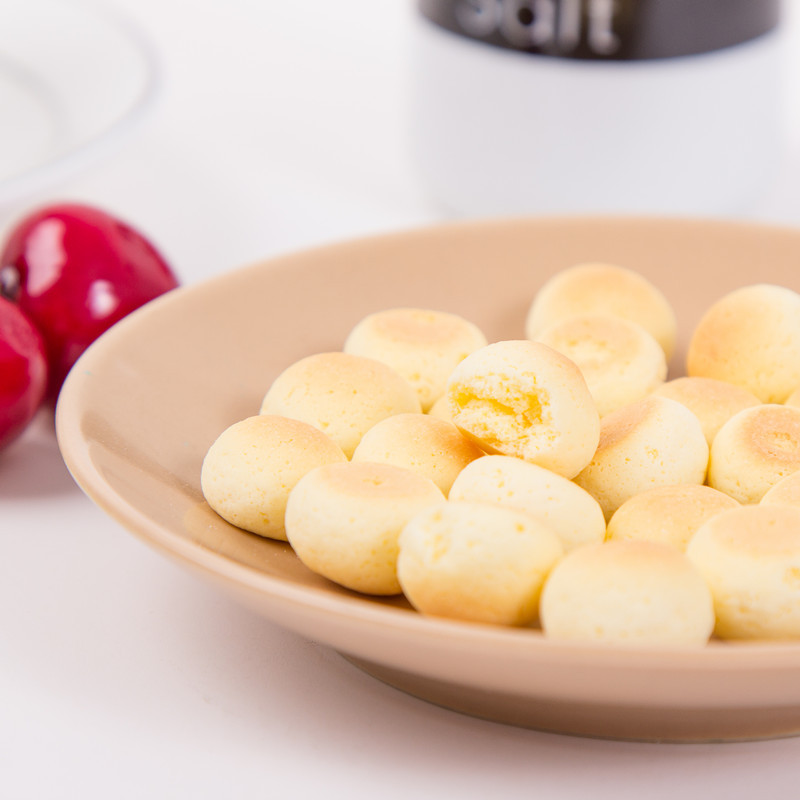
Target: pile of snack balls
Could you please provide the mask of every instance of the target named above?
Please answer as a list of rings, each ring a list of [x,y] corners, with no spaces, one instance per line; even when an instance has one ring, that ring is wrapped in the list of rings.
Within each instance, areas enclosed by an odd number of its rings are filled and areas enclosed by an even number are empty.
[[[288,542],[307,568],[350,590],[368,595],[402,594],[422,614],[481,623],[541,629],[547,639],[701,646],[711,639],[796,639],[800,637],[800,294],[778,285],[745,286],[717,299],[691,333],[685,377],[667,380],[667,367],[676,343],[676,316],[661,291],[638,273],[613,264],[580,264],[552,276],[532,300],[521,340],[489,342],[477,326],[455,314],[420,308],[392,308],[359,320],[338,352],[315,353],[288,366],[266,389],[261,408],[221,433],[204,458],[200,483],[207,502],[224,520],[254,534]]]

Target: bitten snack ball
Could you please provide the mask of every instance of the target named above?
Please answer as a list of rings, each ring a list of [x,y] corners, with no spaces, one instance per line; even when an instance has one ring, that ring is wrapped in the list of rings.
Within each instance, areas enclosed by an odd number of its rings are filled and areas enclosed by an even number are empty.
[[[546,636],[552,639],[673,646],[706,644],[712,633],[714,625],[712,596],[702,577],[683,553],[667,545],[641,541],[616,541],[579,548],[570,553],[554,568],[546,582],[541,596],[540,619]]]
[[[573,480],[592,494],[602,507],[607,520],[626,501],[635,495],[652,488],[680,484],[703,484],[706,475],[709,449],[697,417],[683,405],[663,397],[652,396],[608,414],[602,421],[599,445],[589,465]]]
[[[478,327],[458,315],[441,311],[413,308],[397,308],[376,312],[366,317],[355,326],[345,341],[344,352],[369,357],[385,363],[394,369],[410,383],[416,391],[423,411],[428,411],[435,401],[444,394],[448,378],[454,367],[470,353],[487,344],[486,337]]]
[[[708,480],[709,485],[724,492],[744,504],[758,503],[769,489],[783,478],[800,469],[800,409],[778,404],[765,404],[739,412],[722,426],[712,444],[709,463]]]
[[[465,437],[452,423],[424,414],[398,414],[381,421],[364,434],[352,457],[352,461],[368,461],[391,464],[409,469],[433,481],[446,496],[456,476],[471,462],[485,455],[483,451]]]
[[[716,634],[722,638],[741,639],[795,639],[800,637],[800,508],[780,505],[745,506],[717,515],[702,526],[688,546],[687,555],[706,581],[713,595],[716,615]]]
[[[467,465],[454,481],[449,494],[450,499],[499,505],[527,513],[549,527],[559,538],[566,552],[584,544],[602,542],[606,532],[605,520],[600,506],[592,496],[573,482],[540,466],[510,456],[488,455]]]
[[[547,574],[564,552],[556,534],[529,515],[510,509],[474,503],[449,501],[413,517],[401,533],[398,575],[407,600],[420,612],[430,615],[502,625],[526,625],[536,620],[541,587]]]
[[[577,364],[583,374],[601,417],[623,406],[647,396],[663,383],[667,374],[667,364],[663,348],[643,327],[627,320],[606,314],[595,313],[576,315],[552,324],[540,332],[537,339],[568,357]]]
[[[669,361],[675,348],[677,325],[675,313],[662,292],[644,277],[632,270],[610,264],[588,263],[574,266],[557,273],[544,284],[536,294],[526,319],[526,337],[537,340],[542,330],[559,321],[577,314],[604,312],[638,324],[650,333],[662,347]]]
[[[303,475],[320,465],[346,461],[344,453],[329,437],[314,427],[301,421],[274,415],[258,415],[235,423],[224,431],[210,447],[203,462],[201,474],[201,486],[204,497],[212,509],[231,524],[261,536],[286,541],[284,516],[289,492]]]
[[[654,394],[677,401],[693,412],[699,419],[709,446],[724,423],[741,410],[759,405],[761,401],[748,390],[727,382],[710,378],[684,376],[667,382],[656,389]]]
[[[406,380],[385,364],[370,358],[337,352],[328,352],[309,356],[289,366],[274,381],[265,396],[261,408],[261,414],[277,414],[302,420],[320,429],[332,438],[349,458],[365,432],[380,420],[397,413],[418,413],[421,409],[415,391]]]
[[[476,351],[457,365],[450,378],[447,391],[453,422],[482,449],[490,453],[515,456],[542,466],[568,478],[575,476],[591,459],[599,439],[599,415],[586,383],[577,366],[563,355],[541,343],[523,340],[496,342]]]
[[[442,492],[429,480],[407,470],[385,464],[347,462],[322,467],[305,475],[292,490],[286,510],[286,529],[289,542],[302,562],[313,571],[347,588],[367,594],[390,595],[401,592],[397,577],[398,537],[406,522],[414,515],[445,500]]]
[[[709,377],[739,385],[751,392],[764,403],[783,403],[800,383],[800,295],[787,288],[766,284],[758,284],[738,289],[724,296],[709,308],[698,324],[691,338],[687,358],[687,375]]]
[[[675,485],[652,489],[635,495],[620,506],[609,521],[606,538],[610,540],[632,540],[651,541],[670,545],[684,552],[691,538],[703,523],[718,513],[739,507],[739,503],[731,497],[708,486],[696,484]]]

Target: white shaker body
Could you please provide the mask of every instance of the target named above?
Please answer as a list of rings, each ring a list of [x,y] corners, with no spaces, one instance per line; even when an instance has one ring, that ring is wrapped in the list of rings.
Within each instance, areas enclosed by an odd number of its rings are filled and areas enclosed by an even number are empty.
[[[782,148],[782,36],[777,30],[720,50],[677,57],[631,60],[583,60],[533,54],[495,46],[453,33],[420,16],[415,22],[412,95],[413,151],[428,191],[450,212],[471,215],[537,213],[735,214],[747,211],[774,178]]]

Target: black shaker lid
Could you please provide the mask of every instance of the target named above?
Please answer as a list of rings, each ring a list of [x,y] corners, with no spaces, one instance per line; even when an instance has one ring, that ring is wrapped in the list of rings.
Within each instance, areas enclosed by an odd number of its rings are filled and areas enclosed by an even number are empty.
[[[454,33],[493,45],[530,53],[566,58],[604,60],[658,59],[704,53],[732,46],[759,37],[777,27],[781,12],[781,0],[419,0],[420,13],[430,21]]]

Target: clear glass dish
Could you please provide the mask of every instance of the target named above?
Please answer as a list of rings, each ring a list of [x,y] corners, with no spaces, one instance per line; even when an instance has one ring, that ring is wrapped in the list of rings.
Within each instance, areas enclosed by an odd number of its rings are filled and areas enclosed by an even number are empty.
[[[90,164],[131,131],[151,107],[159,89],[160,70],[156,53],[147,36],[134,24],[105,3],[74,0],[4,0],[0,30],[0,207],[46,188]]]

